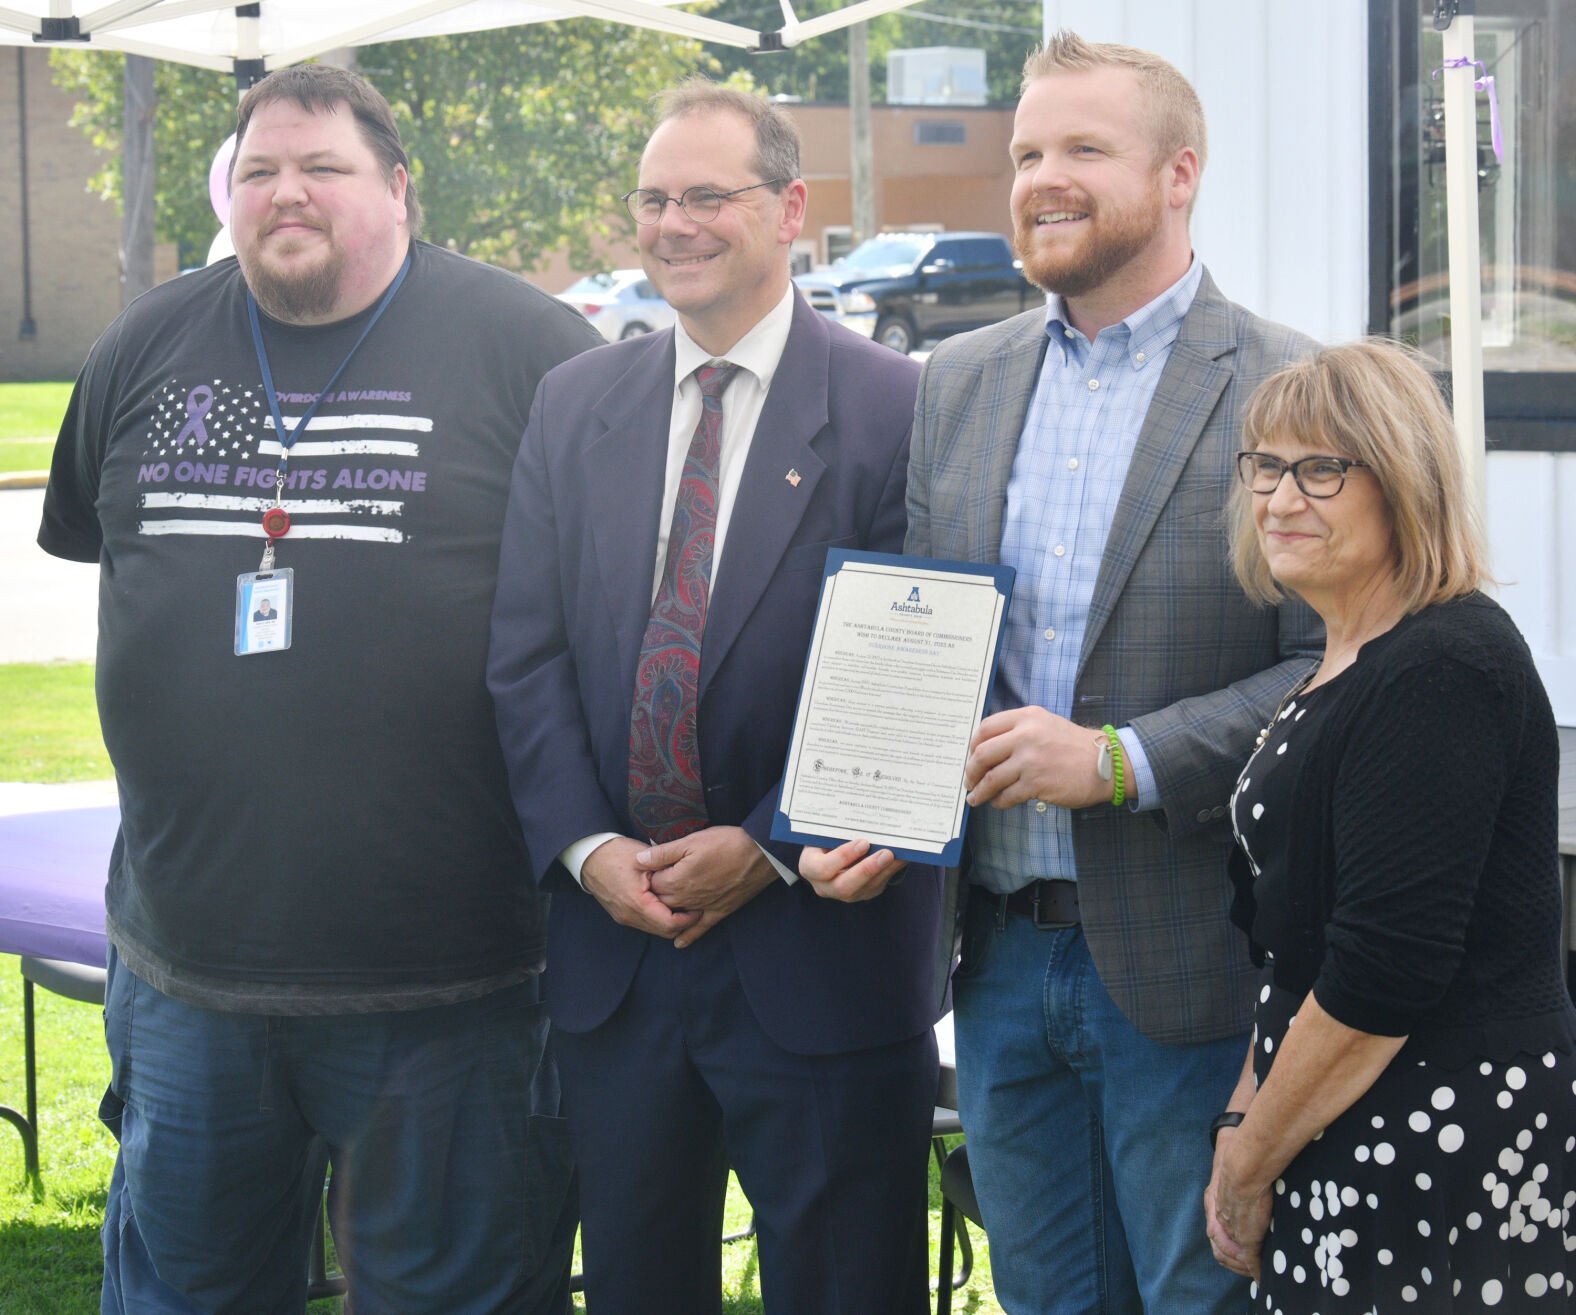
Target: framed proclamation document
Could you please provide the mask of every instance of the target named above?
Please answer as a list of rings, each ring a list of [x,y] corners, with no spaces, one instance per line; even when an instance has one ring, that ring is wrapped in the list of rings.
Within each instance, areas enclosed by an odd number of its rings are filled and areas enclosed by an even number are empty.
[[[967,814],[964,774],[970,740],[983,714],[995,672],[1002,626],[1014,576],[1013,569],[834,548],[829,554],[772,834],[774,839],[830,847],[859,836],[910,861],[954,866],[960,859]]]

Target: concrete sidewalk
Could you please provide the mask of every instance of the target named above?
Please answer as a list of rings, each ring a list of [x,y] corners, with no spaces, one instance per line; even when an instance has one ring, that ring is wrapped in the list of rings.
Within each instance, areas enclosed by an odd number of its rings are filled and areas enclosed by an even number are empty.
[[[96,564],[72,563],[48,556],[35,543],[44,500],[41,486],[0,490],[0,619],[0,663],[55,661],[93,661],[96,652],[98,571]]]
[[[59,784],[0,782],[0,816],[7,816],[108,806],[119,804],[115,781],[108,780]]]

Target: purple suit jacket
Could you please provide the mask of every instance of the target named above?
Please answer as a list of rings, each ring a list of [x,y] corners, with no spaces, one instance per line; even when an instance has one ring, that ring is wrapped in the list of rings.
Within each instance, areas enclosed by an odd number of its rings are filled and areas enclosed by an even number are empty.
[[[636,663],[649,613],[673,390],[674,346],[670,330],[593,350],[556,368],[539,385],[513,478],[501,553],[488,673],[515,803],[539,881],[551,892],[546,989],[553,1024],[575,1033],[599,1026],[621,1002],[652,936],[619,925],[569,877],[555,858],[568,844],[600,831],[640,836],[627,811],[628,739]],[[712,824],[742,826],[792,870],[799,848],[768,842],[827,550],[835,546],[900,552],[905,529],[904,492],[917,369],[912,362],[826,321],[799,299],[785,350],[752,441],[710,603],[699,680],[698,736],[708,811]],[[878,899],[852,905],[821,899],[805,884],[776,883],[708,934],[729,937],[749,1004],[774,1041],[796,1054],[840,1053],[918,1036],[938,1014],[928,972],[938,933],[941,881],[935,868],[911,868]]]

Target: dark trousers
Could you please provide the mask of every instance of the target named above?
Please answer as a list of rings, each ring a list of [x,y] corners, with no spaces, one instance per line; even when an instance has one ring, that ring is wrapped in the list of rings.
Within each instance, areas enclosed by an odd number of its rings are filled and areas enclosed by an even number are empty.
[[[740,984],[725,922],[685,951],[653,938],[626,999],[605,1024],[583,1035],[555,1031],[554,1043],[581,1176],[582,1236],[588,1315],[705,1315],[720,1311],[720,1239],[727,1170],[731,1163],[757,1215],[761,1289],[767,1315],[920,1315],[928,1310],[928,1148],[937,1078],[936,1047],[931,1033],[870,1050],[830,1055],[798,1055],[780,1048],[761,1028]]]

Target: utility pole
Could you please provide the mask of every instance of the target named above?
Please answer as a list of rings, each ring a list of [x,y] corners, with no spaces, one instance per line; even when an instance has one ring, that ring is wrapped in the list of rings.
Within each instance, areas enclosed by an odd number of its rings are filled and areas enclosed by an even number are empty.
[[[850,117],[852,244],[856,245],[874,235],[876,230],[876,214],[871,126],[870,80],[867,22],[858,22],[849,27],[849,61]]]

